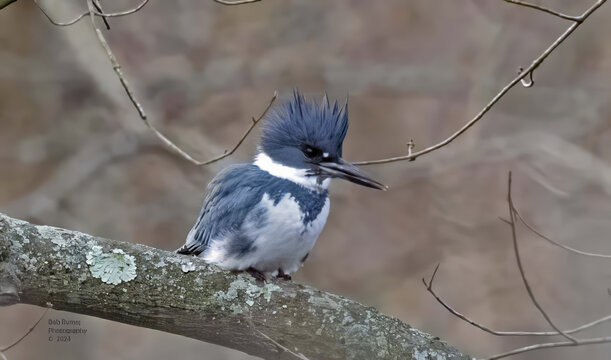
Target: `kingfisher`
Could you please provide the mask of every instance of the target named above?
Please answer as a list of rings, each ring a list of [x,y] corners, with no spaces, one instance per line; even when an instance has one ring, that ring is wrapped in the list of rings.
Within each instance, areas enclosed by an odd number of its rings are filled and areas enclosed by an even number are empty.
[[[200,213],[193,227],[188,234],[184,246],[176,251],[181,254],[194,255],[228,270],[247,271],[258,280],[265,281],[267,274],[288,280],[307,258],[327,220],[330,204],[328,189],[332,178],[344,179],[363,186],[386,191],[386,186],[372,179],[355,166],[342,159],[342,145],[348,129],[348,116],[347,101],[341,108],[336,100],[331,106],[326,93],[320,102],[306,98],[295,89],[291,98],[270,111],[264,120],[263,130],[257,153],[252,163],[232,165],[224,169],[209,183]]]

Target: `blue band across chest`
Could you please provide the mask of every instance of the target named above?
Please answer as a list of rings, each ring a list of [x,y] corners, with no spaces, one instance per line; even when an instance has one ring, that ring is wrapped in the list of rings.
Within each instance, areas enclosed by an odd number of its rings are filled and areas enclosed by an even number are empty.
[[[314,191],[288,180],[267,175],[274,179],[270,179],[270,185],[265,192],[274,201],[274,205],[277,205],[288,193],[298,204],[301,211],[304,215],[303,220],[306,225],[315,220],[321,212],[325,204],[328,197],[328,190],[318,191]]]

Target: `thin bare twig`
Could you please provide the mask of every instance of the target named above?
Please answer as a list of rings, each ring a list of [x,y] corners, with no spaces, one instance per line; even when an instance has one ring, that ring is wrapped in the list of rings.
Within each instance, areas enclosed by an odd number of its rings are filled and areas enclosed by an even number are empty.
[[[237,0],[233,1],[221,0],[213,0],[216,2],[225,5],[230,5],[228,6],[235,5],[241,5],[245,4],[258,2],[262,0]]]
[[[611,337],[601,337],[597,338],[590,338],[578,340],[578,342],[574,343],[570,341],[545,343],[537,344],[523,347],[515,349],[510,351],[485,358],[485,360],[495,360],[531,351],[549,348],[564,347],[584,345],[600,344],[605,343],[611,343]]]
[[[575,339],[563,332],[558,332],[570,341],[561,342],[543,343],[522,347],[486,358],[486,360],[495,360],[535,350],[550,348],[572,346],[588,345],[592,344],[611,343],[611,337],[603,337],[583,339]],[[516,255],[516,257],[522,278],[532,300],[551,326],[558,331],[558,329],[549,319],[547,315],[536,301],[526,279],[520,260],[517,244],[515,226],[515,218],[517,215],[511,196],[511,171],[508,177],[508,194],[507,198],[510,215],[510,218],[512,230],[512,238]],[[601,323],[606,318],[602,318],[594,323]]]
[[[275,92],[263,113],[257,118],[252,118],[252,123],[243,136],[239,140],[237,144],[230,151],[226,151],[222,154],[211,159],[203,161],[197,160],[170,140],[155,127],[150,122],[142,106],[135,96],[128,82],[123,73],[121,66],[115,56],[102,33],[95,23],[95,9],[91,0],[88,3],[89,12],[93,28],[101,45],[104,49],[111,63],[114,70],[128,97],[136,109],[140,117],[148,128],[167,146],[187,160],[197,166],[207,165],[216,162],[233,154],[256,125],[266,114],[269,110],[277,97],[277,93]],[[145,0],[144,4],[149,0]]]
[[[143,0],[139,5],[131,9],[124,11],[113,13],[106,13],[102,12],[102,10],[97,11],[99,10],[94,9],[93,12],[96,15],[104,18],[109,17],[119,17],[129,15],[139,11],[140,10],[150,1],[148,0]]]
[[[511,234],[517,265],[524,285],[532,302],[542,315],[551,327],[568,340],[576,344],[577,340],[569,334],[567,334],[554,324],[554,323],[537,300],[528,281],[524,271],[519,251],[516,232],[514,207],[512,197],[512,173],[509,171],[508,178],[508,188],[507,199],[509,211],[511,230]]]
[[[436,144],[419,151],[407,155],[399,156],[376,160],[353,162],[357,165],[367,165],[388,163],[397,161],[414,160],[419,157],[443,147],[450,143],[465,132],[481,119],[505,94],[523,79],[539,67],[550,54],[570,35],[597,9],[607,1],[605,0],[598,0],[579,17],[579,21],[574,21],[569,28],[562,33],[546,50],[527,67],[525,71],[519,74],[497,93],[485,106],[477,115],[464,125],[457,131],[444,140]]]
[[[555,331],[502,331],[494,330],[471,319],[453,308],[440,298],[433,288],[433,282],[437,273],[438,269],[440,265],[438,263],[428,283],[423,277],[422,281],[428,291],[442,306],[452,314],[464,321],[483,331],[496,336],[553,336],[560,335],[560,333]],[[573,334],[593,327],[600,324],[611,320],[611,315],[603,317],[569,330],[564,331],[565,334]]]
[[[544,12],[558,17],[563,19],[577,22],[581,22],[584,20],[579,16],[572,16],[564,14],[559,12],[542,6],[521,1],[515,0],[504,0],[505,2],[514,4],[535,9]]]
[[[111,29],[106,19],[107,17],[118,17],[132,14],[138,11],[147,4],[150,0],[144,0],[137,6],[128,10],[114,13],[105,13],[101,8],[98,0],[93,0],[94,9],[92,13],[103,18],[107,29]],[[65,22],[58,22],[51,18],[38,2],[38,0],[33,0],[36,5],[52,24],[59,26],[69,26],[74,24],[81,20],[84,17],[90,14],[89,10],[84,12],[73,19]],[[258,2],[262,0],[239,0],[235,1],[217,0],[213,0],[216,2],[225,5],[240,5]]]
[[[439,268],[439,263],[435,268],[433,274],[428,282],[423,278],[422,281],[428,292],[447,310],[452,314],[464,321],[492,335],[505,336],[556,336],[561,335],[570,341],[543,343],[526,346],[495,355],[485,358],[485,360],[495,360],[531,351],[550,348],[608,343],[611,343],[611,337],[602,337],[582,339],[576,339],[569,335],[588,329],[592,327],[611,320],[611,314],[591,322],[569,330],[562,331],[552,322],[547,314],[537,301],[533,293],[523,268],[517,241],[516,226],[516,217],[524,223],[515,207],[512,196],[512,177],[510,172],[508,176],[507,197],[507,202],[509,209],[510,220],[500,219],[511,226],[511,234],[517,263],[521,278],[531,300],[551,327],[557,331],[499,331],[493,330],[470,319],[466,316],[460,313],[447,304],[437,295],[433,289],[433,282]]]
[[[95,22],[95,11],[92,0],[87,2],[91,21],[92,25],[100,43],[104,49],[112,65],[114,70],[118,77],[128,97],[134,106],[137,110],[140,116],[144,120],[148,123],[146,114],[143,108],[135,97],[130,87],[128,82],[125,78],[121,67],[100,30],[97,26]]]
[[[543,343],[526,346],[485,358],[487,360],[495,360],[531,351],[548,348],[574,346],[607,343],[611,343],[611,337],[602,337],[582,339],[576,339],[569,335],[588,329],[600,324],[611,320],[611,314],[570,330],[561,330],[554,324],[538,302],[535,297],[528,281],[522,264],[517,240],[516,227],[516,217],[532,231],[540,235],[535,229],[525,222],[515,207],[512,196],[512,175],[510,171],[508,175],[508,181],[507,200],[510,216],[510,220],[500,219],[510,225],[513,245],[517,264],[522,280],[531,300],[546,320],[550,326],[557,331],[552,332],[548,331],[543,332],[537,331],[499,331],[493,330],[472,320],[454,309],[443,301],[433,290],[433,282],[438,271],[439,265],[437,265],[428,283],[423,277],[422,281],[429,293],[448,311],[462,320],[488,333],[499,336],[556,336],[561,335],[570,341]],[[552,241],[556,245],[563,247],[562,245]],[[576,253],[583,254],[581,251]]]
[[[46,315],[50,308],[51,307],[47,307],[36,322],[35,322],[25,334],[11,344],[5,347],[0,349],[0,353],[4,356],[2,353],[7,351],[18,344],[32,332],[42,320]],[[4,359],[6,359],[5,356]]]
[[[571,252],[581,255],[602,258],[610,259],[611,255],[596,253],[587,252],[576,249],[560,243],[543,234],[526,221],[521,215],[518,210],[514,206],[514,210],[517,217],[527,228],[541,238],[553,244],[554,245],[564,249]]]
[[[112,65],[113,69],[117,75],[128,97],[136,109],[140,117],[148,128],[151,129],[158,138],[169,147],[193,163],[197,164],[197,161],[177,146],[154,127],[149,121],[143,108],[133,93],[126,78],[125,78],[121,67],[102,33],[95,23],[95,10],[91,2],[87,2],[92,25],[95,32],[100,43],[104,49]]]
[[[80,15],[73,19],[65,22],[59,22],[54,20],[38,2],[37,0],[33,0],[35,4],[43,14],[53,25],[60,26],[68,26],[72,25],[76,23],[90,13],[88,11],[80,14]]]
[[[96,10],[102,13],[103,11],[100,4],[99,0],[93,0],[93,4]],[[102,16],[102,18],[107,29],[108,30],[110,30],[110,26],[109,24],[106,16]]]
[[[252,122],[249,127],[231,150],[223,152],[223,154],[213,158],[206,161],[197,162],[196,165],[207,165],[218,161],[231,155],[240,147],[243,142],[260,121],[264,118],[271,108],[278,95],[276,90],[274,93],[267,106],[261,114],[256,118],[252,117],[251,120]]]
[[[133,8],[121,12],[111,13],[104,13],[99,6],[99,2],[96,0],[92,0],[94,6],[93,13],[95,16],[99,16],[103,18],[108,30],[110,28],[105,18],[112,17],[118,17],[132,14],[138,11],[144,7],[150,0],[144,0],[137,6]],[[59,22],[53,19],[39,3],[38,0],[33,0],[36,5],[50,22],[54,25],[59,26],[68,26],[72,25],[76,23],[86,16],[91,14],[91,11],[88,10],[82,13],[75,18],[71,20],[64,22]],[[90,0],[86,0],[88,4]]]

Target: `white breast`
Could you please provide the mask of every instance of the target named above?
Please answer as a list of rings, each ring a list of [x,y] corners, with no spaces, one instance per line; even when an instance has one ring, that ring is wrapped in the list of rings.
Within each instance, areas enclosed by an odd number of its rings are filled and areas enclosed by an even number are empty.
[[[294,272],[299,268],[302,259],[310,252],[325,224],[329,213],[330,202],[327,198],[323,208],[314,220],[304,225],[303,216],[298,203],[287,193],[275,206],[273,200],[265,193],[258,207],[266,210],[265,219],[263,225],[247,219],[242,226],[242,231],[254,239],[252,250],[238,258],[228,257],[221,247],[214,249],[214,243],[222,244],[222,242],[212,242],[212,247],[205,257],[206,260],[217,264],[227,269],[244,270],[251,267],[264,272],[273,272],[281,268],[287,275]]]

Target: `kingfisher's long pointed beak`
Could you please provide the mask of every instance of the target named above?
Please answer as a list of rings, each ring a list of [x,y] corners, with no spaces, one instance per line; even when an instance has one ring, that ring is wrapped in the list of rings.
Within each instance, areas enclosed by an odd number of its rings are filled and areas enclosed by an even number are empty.
[[[340,158],[337,162],[324,162],[316,164],[315,165],[320,175],[327,176],[327,177],[344,179],[363,186],[386,191],[388,186],[370,178],[356,166]]]

